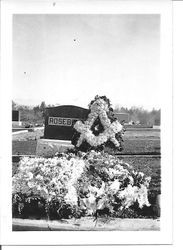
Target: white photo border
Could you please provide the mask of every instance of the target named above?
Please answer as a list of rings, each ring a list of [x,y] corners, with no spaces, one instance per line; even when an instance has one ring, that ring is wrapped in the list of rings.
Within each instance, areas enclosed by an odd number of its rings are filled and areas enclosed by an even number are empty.
[[[68,0],[67,1],[57,0],[55,6],[53,1],[44,0],[36,1],[30,0],[22,1],[12,0],[8,1],[1,1],[1,100],[1,117],[4,122],[1,122],[1,135],[0,162],[1,170],[0,195],[1,200],[0,235],[0,244],[5,245],[69,245],[114,244],[172,244],[172,174],[172,73],[172,2],[169,0],[129,1],[117,0],[99,0],[95,1],[81,0],[76,1]],[[12,203],[11,199],[12,191],[12,132],[11,112],[12,104],[12,25],[13,14],[160,14],[161,18],[160,55],[160,83],[162,97],[161,110],[161,191],[162,194],[161,205],[160,231],[87,231],[83,232],[79,231],[52,231],[16,232],[12,231]]]

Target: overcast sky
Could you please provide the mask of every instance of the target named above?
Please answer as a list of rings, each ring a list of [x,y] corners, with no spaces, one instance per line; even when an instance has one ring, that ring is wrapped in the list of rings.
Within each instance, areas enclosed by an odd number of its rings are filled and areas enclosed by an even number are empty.
[[[126,107],[136,106],[140,106],[146,109],[160,108],[160,85],[159,78],[160,34],[160,22],[159,15],[91,15],[14,15],[13,22],[13,100],[20,104],[29,105],[35,105],[40,104],[43,100],[47,104],[74,105],[86,107],[90,101],[96,95],[106,95],[111,101],[114,107],[118,105]]]

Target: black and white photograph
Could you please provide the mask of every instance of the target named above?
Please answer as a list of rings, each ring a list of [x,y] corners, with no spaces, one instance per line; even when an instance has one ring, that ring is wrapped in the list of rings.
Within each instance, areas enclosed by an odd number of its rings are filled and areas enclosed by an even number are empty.
[[[171,119],[171,100],[167,101],[171,94],[171,73],[163,74],[171,68],[170,54],[163,42],[167,40],[171,27],[167,28],[167,34],[163,29],[171,9],[166,0],[161,6],[151,4],[145,9],[146,4],[141,2],[142,10],[132,8],[138,1],[131,2],[121,11],[116,7],[110,11],[97,11],[97,4],[93,6],[96,11],[83,11],[81,7],[78,11],[68,11],[69,7],[64,12],[59,2],[43,1],[39,5],[33,4],[23,10],[19,4],[20,10],[11,14],[11,27],[10,74],[9,80],[11,88],[9,103],[10,110],[8,118],[11,131],[8,146],[10,150],[6,155],[9,159],[8,175],[10,180],[7,201],[11,201],[7,210],[11,213],[7,217],[5,208],[3,222],[9,221],[10,231],[20,236],[23,231],[37,235],[35,242],[48,243],[50,239],[39,238],[39,233],[43,236],[44,231],[70,235],[87,232],[89,233],[102,232],[107,243],[115,241],[106,239],[112,233],[128,235],[128,242],[147,242],[146,233],[157,233],[171,235],[171,228],[165,229],[164,221],[171,225],[170,211],[171,203],[171,154],[171,145],[166,137],[172,126],[165,126],[166,114],[169,108]],[[109,5],[109,1],[104,1],[100,6]],[[53,243],[58,244],[66,241],[60,239]],[[157,241],[165,238],[157,235]],[[138,240],[137,231],[142,234]],[[167,204],[167,191],[170,195]]]

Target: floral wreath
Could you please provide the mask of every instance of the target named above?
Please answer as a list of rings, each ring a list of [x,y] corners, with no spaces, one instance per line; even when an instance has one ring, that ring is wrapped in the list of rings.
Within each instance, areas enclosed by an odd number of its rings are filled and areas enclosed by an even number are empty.
[[[101,145],[105,143],[109,140],[117,147],[121,146],[115,136],[117,133],[123,130],[123,126],[116,120],[112,122],[111,121],[108,117],[107,113],[110,111],[110,103],[108,99],[102,97],[96,96],[94,101],[90,103],[89,107],[91,111],[88,116],[87,120],[83,123],[81,121],[77,121],[74,126],[75,130],[80,133],[80,136],[77,142],[76,147],[78,147],[84,142],[82,141],[87,141],[92,147],[96,147]],[[99,118],[104,129],[104,131],[98,135],[96,135],[92,132],[91,128],[93,124],[98,117],[100,117]]]

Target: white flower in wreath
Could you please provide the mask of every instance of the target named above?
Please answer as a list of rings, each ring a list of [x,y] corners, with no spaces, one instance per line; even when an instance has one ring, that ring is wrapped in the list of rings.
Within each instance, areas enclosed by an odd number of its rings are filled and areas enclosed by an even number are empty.
[[[110,186],[110,190],[114,193],[117,193],[120,187],[121,182],[120,184],[119,180],[116,179],[116,180],[112,182]]]
[[[97,113],[101,111],[101,110],[105,110],[103,111],[108,112],[109,111],[108,104],[102,99],[100,98],[98,99],[92,104],[90,108],[92,112],[97,112]]]

